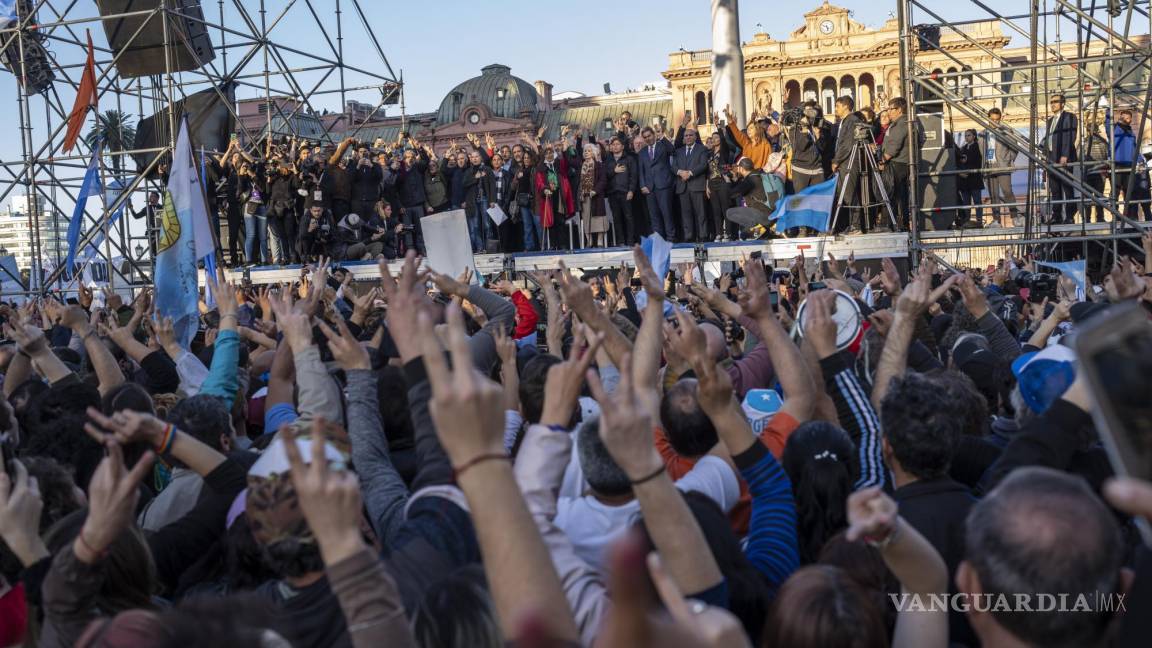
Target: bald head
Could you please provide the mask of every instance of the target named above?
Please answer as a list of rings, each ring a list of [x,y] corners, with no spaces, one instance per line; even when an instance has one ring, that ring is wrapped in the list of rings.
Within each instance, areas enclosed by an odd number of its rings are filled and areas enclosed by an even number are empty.
[[[1013,597],[1017,594],[1030,595],[1035,602],[1040,594],[1067,594],[1071,600],[1083,594],[1095,602],[1097,594],[1118,593],[1122,553],[1121,535],[1113,517],[1083,479],[1050,468],[1018,468],[972,509],[967,521],[965,543],[966,559],[957,574],[958,587],[971,594]],[[1072,646],[1093,645],[1098,641],[1111,617],[1110,612],[1069,613],[1054,611],[970,612],[973,627],[985,638],[991,631],[1004,630],[1026,643],[1049,646]]]

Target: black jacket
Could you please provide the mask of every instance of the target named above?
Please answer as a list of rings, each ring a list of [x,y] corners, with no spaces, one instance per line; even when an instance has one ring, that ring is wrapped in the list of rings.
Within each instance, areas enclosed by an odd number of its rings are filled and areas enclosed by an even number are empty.
[[[900,515],[927,540],[940,554],[946,565],[949,578],[949,592],[956,593],[954,578],[957,567],[964,558],[964,544],[965,522],[969,512],[977,501],[968,488],[946,477],[935,479],[917,481],[896,489],[893,496],[899,506]],[[963,612],[949,611],[949,633],[951,642],[975,647],[979,644]]]
[[[383,174],[379,165],[373,162],[366,166],[362,166],[358,163],[352,166],[349,173],[351,188],[351,200],[375,203],[381,197],[381,183],[383,179]]]
[[[838,122],[832,159],[832,162],[840,166],[846,166],[853,147],[855,127],[865,123],[858,113],[851,113],[842,120]]]
[[[477,202],[482,195],[488,203],[495,203],[495,188],[492,168],[485,166],[470,166],[463,172],[462,179],[464,191],[464,200],[466,213],[471,217],[475,214]]]
[[[399,199],[403,207],[422,207],[426,201],[425,182],[425,176],[428,165],[428,159],[424,153],[420,152],[411,167],[402,162],[398,175],[397,184]]]
[[[639,175],[636,157],[624,154],[618,161],[611,154],[604,162],[602,166],[602,172],[605,178],[604,184],[608,195],[621,195],[638,191]]]

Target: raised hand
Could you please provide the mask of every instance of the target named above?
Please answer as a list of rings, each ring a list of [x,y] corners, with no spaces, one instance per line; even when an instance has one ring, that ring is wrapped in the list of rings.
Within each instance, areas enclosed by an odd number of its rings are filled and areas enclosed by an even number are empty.
[[[901,288],[901,284],[898,271],[891,259],[886,257],[882,259],[882,271],[880,276],[881,283],[886,294],[894,298],[900,293]]]
[[[320,329],[328,340],[328,345],[333,357],[341,367],[346,371],[371,369],[371,362],[367,349],[353,336],[344,322],[343,318],[336,317],[338,332],[333,329],[321,320],[317,320]]]
[[[146,452],[130,470],[126,469],[121,444],[111,439],[105,439],[107,454],[98,466],[89,483],[88,492],[89,511],[82,528],[73,546],[77,559],[88,564],[96,564],[115,540],[132,524],[139,495],[139,484],[151,471],[154,455],[151,451]]]
[[[631,353],[626,353],[621,363],[619,384],[613,394],[606,393],[596,372],[589,370],[586,375],[592,395],[601,407],[600,435],[608,452],[632,482],[638,481],[663,468],[663,463],[654,446],[652,434],[652,417],[643,402],[642,396],[636,389],[632,378]]]
[[[705,335],[693,319],[682,311],[676,311],[678,326],[670,342],[679,355],[690,364],[698,382],[697,397],[701,408],[710,418],[721,417],[733,404],[733,385],[727,372],[718,370],[716,363],[708,354]]]
[[[837,325],[832,318],[836,297],[836,292],[829,290],[819,290],[810,294],[806,301],[805,320],[803,332],[805,341],[810,343],[820,358],[825,358],[834,354],[838,351],[836,343],[837,331]]]
[[[85,431],[94,439],[104,445],[108,445],[109,437],[117,444],[144,443],[158,450],[169,424],[155,416],[130,410],[122,410],[106,417],[97,409],[90,407],[86,411],[91,422],[85,423]]]
[[[754,260],[745,264],[745,275],[746,281],[745,288],[740,291],[738,295],[739,305],[745,315],[758,320],[771,317],[773,313],[771,306],[771,295],[772,289],[768,282],[766,272],[761,262]]]
[[[988,312],[989,308],[986,294],[974,282],[968,274],[961,274],[955,282],[960,291],[965,307],[974,318],[978,319]]]
[[[46,339],[42,330],[38,327],[27,324],[23,325],[14,325],[5,323],[2,328],[6,337],[14,341],[20,349],[32,357],[44,352],[48,349]]]
[[[438,273],[434,271],[428,271],[428,277],[442,294],[449,296],[464,298],[468,295],[469,285],[466,281],[470,276],[470,270],[466,270],[460,277],[455,279],[447,275]]]
[[[645,255],[639,245],[633,246],[633,254],[637,275],[648,298],[651,301],[663,302],[665,298],[665,292],[662,280],[655,272],[647,255]]]
[[[393,278],[386,261],[381,260],[378,265],[381,276],[381,290],[388,304],[387,327],[396,345],[402,361],[406,363],[421,356],[423,352],[419,341],[423,336],[417,321],[417,315],[425,303],[423,284],[423,278],[417,269],[417,259],[414,251],[409,250],[404,260],[399,277]]]
[[[603,334],[594,333],[587,339],[588,345],[585,349],[583,343],[574,343],[568,359],[551,367],[547,375],[542,413],[540,421],[541,425],[554,425],[567,427],[571,419],[586,378],[589,367],[604,339]],[[576,337],[582,342],[583,333]]]
[[[39,529],[43,504],[37,481],[34,477],[30,477],[24,465],[18,459],[11,459],[13,474],[0,473],[0,537],[25,567],[29,567],[40,560],[49,556],[49,551],[40,537]]]
[[[313,343],[311,324],[311,317],[294,304],[291,292],[286,290],[281,292],[279,299],[271,301],[271,306],[276,318],[277,324],[284,335],[284,339],[289,345],[294,353],[298,353],[310,347]]]
[[[458,469],[480,458],[505,454],[503,443],[504,418],[501,387],[480,374],[474,367],[459,304],[450,304],[447,310],[447,338],[453,366],[449,369],[436,337],[428,334],[420,335],[425,366],[432,390],[430,410],[440,442],[453,465]],[[418,319],[420,328],[425,331],[432,331],[433,325],[428,313],[421,313]]]
[[[890,536],[896,527],[898,510],[896,502],[882,491],[881,487],[870,487],[856,491],[849,496],[847,502],[847,513],[849,524],[847,539],[853,541],[864,539],[881,540]]]
[[[591,320],[595,312],[596,307],[590,286],[570,273],[562,260],[558,263],[560,270],[559,277],[560,287],[559,291],[564,301],[573,312],[583,320],[587,321]]]
[[[337,470],[330,467],[325,451],[325,422],[321,417],[312,422],[311,443],[311,461],[306,465],[301,457],[297,443],[295,430],[288,426],[282,432],[285,454],[291,469],[290,473],[298,504],[310,529],[315,537],[325,564],[332,565],[352,556],[367,547],[360,530],[362,515],[362,500],[359,480],[356,474],[347,470]]]

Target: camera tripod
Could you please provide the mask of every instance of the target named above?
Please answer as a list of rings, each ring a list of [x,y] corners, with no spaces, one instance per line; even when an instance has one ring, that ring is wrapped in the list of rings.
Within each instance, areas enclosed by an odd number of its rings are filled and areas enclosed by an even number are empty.
[[[847,209],[859,209],[863,211],[861,222],[862,229],[869,217],[867,210],[881,204],[887,212],[892,232],[899,229],[875,154],[868,145],[867,139],[855,138],[846,166],[838,170],[842,174],[833,208],[832,232],[836,232],[840,216],[840,210],[843,206],[851,174],[858,173],[860,197],[860,205],[848,204]],[[870,179],[874,183],[880,198],[880,202],[872,202]]]

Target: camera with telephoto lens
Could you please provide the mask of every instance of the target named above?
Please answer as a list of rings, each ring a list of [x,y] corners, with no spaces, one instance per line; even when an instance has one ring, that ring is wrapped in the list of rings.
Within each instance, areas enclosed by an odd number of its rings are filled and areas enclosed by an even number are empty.
[[[1046,298],[1053,302],[1056,298],[1058,280],[1056,276],[1048,273],[1033,273],[1025,271],[1017,274],[1016,281],[1020,288],[1029,288],[1029,303],[1042,303]]]
[[[817,107],[813,106],[806,106],[802,112],[802,116],[799,121],[800,125],[809,128],[818,128],[822,127],[824,122],[821,110]]]
[[[799,108],[790,108],[782,111],[780,118],[781,124],[786,127],[792,127],[801,124],[801,120],[804,119],[804,111]]]

